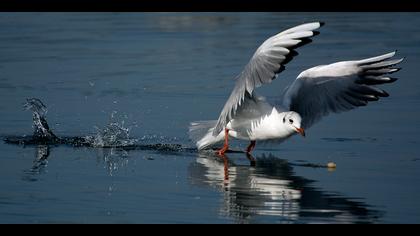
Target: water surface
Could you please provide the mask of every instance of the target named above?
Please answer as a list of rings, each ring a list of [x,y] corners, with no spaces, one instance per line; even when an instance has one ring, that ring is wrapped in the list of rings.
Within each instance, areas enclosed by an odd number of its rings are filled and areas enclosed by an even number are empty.
[[[50,126],[58,137],[94,135],[114,118],[128,127],[130,136],[144,143],[182,145],[182,150],[97,148],[62,145],[11,145],[0,141],[0,223],[418,223],[420,219],[420,163],[418,134],[420,130],[420,83],[416,71],[420,55],[420,14],[416,13],[0,13],[0,137],[32,135],[32,113],[21,108],[27,97],[38,97],[48,106],[47,116]],[[234,84],[233,78],[239,73],[260,43],[270,36],[288,27],[319,19],[326,23],[313,43],[299,49],[299,54],[272,85],[261,88],[259,92],[273,98],[303,70],[313,66],[344,60],[360,59],[396,50],[407,59],[400,65],[404,68],[396,75],[400,80],[382,87],[392,96],[353,111],[327,117],[307,131],[307,138],[295,137],[279,145],[257,146],[254,154],[255,164],[242,153],[229,153],[227,164],[210,152],[196,153],[187,133],[189,121],[216,119]],[[324,164],[331,161],[337,164],[335,172],[309,164]],[[244,149],[248,143],[234,142],[234,149]]]

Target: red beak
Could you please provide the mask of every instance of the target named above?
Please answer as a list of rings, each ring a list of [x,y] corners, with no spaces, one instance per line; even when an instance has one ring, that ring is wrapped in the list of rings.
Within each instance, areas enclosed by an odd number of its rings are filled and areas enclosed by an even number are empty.
[[[296,131],[304,137],[305,137],[305,132],[303,128],[296,128]]]

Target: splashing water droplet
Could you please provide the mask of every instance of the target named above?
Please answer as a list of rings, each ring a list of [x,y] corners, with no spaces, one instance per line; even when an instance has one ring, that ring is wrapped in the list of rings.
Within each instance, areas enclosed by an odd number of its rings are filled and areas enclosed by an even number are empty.
[[[36,98],[30,98],[26,99],[27,102],[23,105],[25,110],[31,110],[33,113],[34,138],[49,140],[58,140],[57,136],[51,131],[48,124],[45,116],[46,116],[47,112],[47,108],[42,102],[42,101]]]
[[[138,140],[136,139],[130,138],[130,128],[124,127],[124,120],[120,121],[122,122],[115,121],[116,117],[117,111],[113,111],[111,114],[111,120],[108,125],[101,129],[95,126],[97,132],[95,136],[89,136],[84,138],[93,146],[96,147],[126,147],[130,146],[135,145]]]

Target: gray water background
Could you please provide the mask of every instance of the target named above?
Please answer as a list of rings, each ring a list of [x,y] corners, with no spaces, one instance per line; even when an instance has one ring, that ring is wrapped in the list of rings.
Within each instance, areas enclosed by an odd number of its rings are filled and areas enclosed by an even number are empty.
[[[258,146],[254,153],[257,163],[254,168],[243,154],[229,154],[229,180],[224,180],[224,163],[212,155],[192,152],[170,153],[148,150],[126,150],[59,146],[15,146],[0,142],[0,223],[420,223],[420,151],[418,135],[420,128],[420,81],[417,74],[420,56],[420,13],[283,13],[0,13],[0,137],[33,134],[31,113],[23,110],[22,105],[28,97],[39,97],[48,107],[47,117],[51,127],[58,136],[82,136],[95,134],[96,128],[106,126],[112,115],[130,129],[130,136],[151,143],[174,143],[193,148],[187,134],[189,121],[216,119],[234,84],[233,78],[240,72],[260,43],[277,32],[304,22],[321,20],[326,23],[312,43],[299,49],[299,54],[272,85],[262,87],[259,92],[273,98],[303,70],[318,65],[344,60],[360,59],[398,50],[398,55],[407,59],[400,65],[403,69],[394,76],[400,79],[392,84],[382,86],[391,96],[357,110],[327,117],[307,131],[306,139],[297,136],[280,145]],[[326,163],[331,161],[337,164],[336,171],[295,165],[301,163]],[[234,149],[246,148],[247,142],[234,142]]]

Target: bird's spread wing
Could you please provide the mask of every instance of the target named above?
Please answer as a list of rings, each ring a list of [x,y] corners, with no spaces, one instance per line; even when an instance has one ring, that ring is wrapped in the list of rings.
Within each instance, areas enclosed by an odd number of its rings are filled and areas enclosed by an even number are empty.
[[[317,32],[313,31],[320,27],[323,23],[317,22],[312,23],[307,23],[291,28],[269,38],[258,48],[242,72],[237,76],[237,80],[235,86],[220,115],[216,126],[212,135],[218,135],[233,117],[241,105],[247,102],[246,100],[253,97],[253,93],[254,89],[261,86],[262,84],[269,83],[276,78],[276,74],[280,73],[284,69],[284,65],[290,61],[297,54],[293,49],[308,43],[312,41],[308,38],[314,36]]]
[[[374,86],[376,85],[395,82],[396,78],[392,78],[387,75],[393,73],[401,69],[393,67],[404,59],[391,59],[396,54],[394,52],[383,55],[358,61],[349,61],[339,62],[328,65],[318,66],[307,70],[301,73],[293,83],[286,90],[282,100],[283,106],[302,115],[302,127],[308,128],[322,117],[332,112],[336,113],[353,109],[360,106],[365,106],[371,101],[376,101],[381,97],[385,97],[390,96],[384,91]]]

